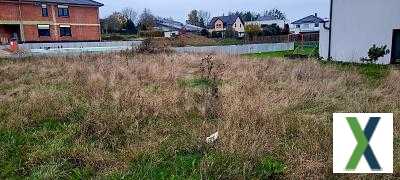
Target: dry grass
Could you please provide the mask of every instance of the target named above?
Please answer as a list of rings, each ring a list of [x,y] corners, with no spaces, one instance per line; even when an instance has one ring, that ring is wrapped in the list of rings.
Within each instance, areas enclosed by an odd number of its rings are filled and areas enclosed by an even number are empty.
[[[163,46],[181,47],[189,45],[191,46],[212,45],[216,45],[217,43],[217,41],[213,39],[198,35],[187,33],[189,34],[186,34],[180,35],[175,38],[156,38],[152,39],[152,42],[155,44],[159,44]]]
[[[53,58],[18,61],[2,61],[0,68],[0,127],[2,144],[0,167],[4,170],[2,176],[26,176],[43,178],[72,177],[130,176],[138,178],[163,176],[152,176],[143,172],[145,168],[138,170],[135,165],[148,167],[152,170],[163,167],[160,159],[172,156],[179,159],[182,153],[196,165],[193,171],[184,173],[183,177],[206,178],[244,178],[251,177],[262,178],[266,175],[258,172],[257,164],[267,157],[273,157],[283,162],[286,167],[282,177],[299,179],[308,178],[316,179],[332,177],[332,149],[331,118],[333,112],[393,112],[395,116],[395,162],[399,162],[399,126],[397,118],[400,114],[400,71],[391,70],[388,76],[376,86],[370,86],[366,78],[354,71],[342,71],[333,65],[322,65],[315,61],[292,62],[280,59],[262,60],[251,60],[236,56],[214,55],[210,61],[202,60],[206,55],[182,54],[137,55],[129,58],[114,54],[67,58]],[[205,137],[219,130],[220,138],[214,146],[205,144]],[[395,173],[400,173],[400,164],[395,163]],[[352,178],[348,176],[339,176],[343,178]],[[17,154],[9,154],[11,150]]]

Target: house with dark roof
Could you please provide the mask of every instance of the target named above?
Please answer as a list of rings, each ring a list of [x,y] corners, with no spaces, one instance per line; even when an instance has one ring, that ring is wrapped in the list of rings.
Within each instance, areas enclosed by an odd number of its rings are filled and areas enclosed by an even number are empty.
[[[279,26],[282,30],[286,26],[284,25],[288,23],[284,20],[281,20],[276,18],[272,16],[266,15],[262,16],[261,16],[255,20],[251,21],[249,21],[245,22],[245,25],[257,25],[261,27],[262,28],[266,27],[267,25],[271,25],[275,24]]]
[[[154,27],[156,30],[164,32],[164,37],[173,37],[185,32],[196,33],[200,33],[204,28],[188,24],[186,24],[186,25],[180,22],[165,18],[156,18],[155,24],[156,26]]]
[[[101,34],[99,18],[99,8],[104,4],[91,0],[5,0],[0,2],[0,43],[8,43],[10,39],[15,39],[21,42],[53,42],[76,41],[101,41]]]
[[[312,33],[319,32],[321,23],[323,23],[327,21],[319,17],[318,16],[316,12],[314,15],[311,15],[295,21],[290,24],[292,24],[291,31],[295,33],[295,34],[304,33]]]
[[[245,25],[244,21],[242,19],[239,15],[228,15],[230,16],[225,16],[213,17],[211,21],[208,25],[207,27],[210,33],[214,34],[218,34],[222,37],[226,37],[225,36],[227,30],[232,30],[237,33],[239,37],[243,37],[245,32],[245,28],[244,30]]]

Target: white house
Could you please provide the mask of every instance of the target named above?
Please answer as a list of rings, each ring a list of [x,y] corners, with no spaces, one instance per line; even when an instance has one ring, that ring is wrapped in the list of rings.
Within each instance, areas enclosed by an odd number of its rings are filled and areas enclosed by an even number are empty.
[[[360,58],[368,57],[368,50],[375,44],[378,46],[386,45],[391,51],[391,53],[379,59],[377,63],[383,64],[387,64],[399,62],[400,58],[400,0],[331,0],[331,23],[325,23],[325,28],[321,28],[320,39],[320,56],[326,59],[330,57],[334,60],[338,61],[353,62],[360,62]]]
[[[326,20],[323,19],[319,17],[318,16],[316,13],[315,15],[311,15],[293,22],[290,24],[292,24],[291,31],[295,33],[295,34],[304,33],[315,33],[320,31],[320,24],[325,22]]]
[[[245,25],[257,25],[263,28],[264,27],[268,25],[276,24],[277,25],[283,30],[286,23],[286,21],[277,19],[277,18],[270,16],[266,15],[258,18],[257,20],[251,21],[246,22]]]

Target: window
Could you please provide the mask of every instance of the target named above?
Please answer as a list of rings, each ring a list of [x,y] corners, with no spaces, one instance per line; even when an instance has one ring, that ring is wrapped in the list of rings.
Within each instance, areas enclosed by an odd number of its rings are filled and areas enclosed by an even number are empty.
[[[71,36],[71,29],[70,25],[60,25],[60,35],[61,37],[66,36]]]
[[[300,25],[296,25],[296,28],[300,28]]]
[[[43,36],[50,36],[50,25],[38,25],[38,33],[40,37]]]
[[[41,8],[42,7],[41,11],[42,9],[42,16],[44,17],[48,17],[48,9],[46,4],[42,4]]]
[[[69,17],[69,10],[68,6],[60,5],[58,7],[58,16],[61,17]]]
[[[319,27],[319,23],[315,23],[314,27]]]

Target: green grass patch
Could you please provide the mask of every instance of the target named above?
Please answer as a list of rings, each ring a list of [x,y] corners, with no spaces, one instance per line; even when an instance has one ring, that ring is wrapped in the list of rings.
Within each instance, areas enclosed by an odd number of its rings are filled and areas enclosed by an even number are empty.
[[[8,58],[2,57],[0,57],[0,65],[7,64],[11,62],[12,61]]]
[[[311,56],[314,52],[315,49],[311,47],[306,47],[302,48],[296,48],[296,50],[283,51],[267,52],[263,52],[247,54],[243,55],[246,57],[255,58],[259,58],[263,59],[268,58],[285,58],[288,54],[292,54],[294,53],[307,56]]]
[[[378,82],[383,79],[388,75],[390,70],[388,65],[372,64],[368,64],[348,63],[344,62],[324,61],[320,61],[321,63],[325,65],[334,66],[339,69],[345,71],[356,71],[360,74],[364,76],[369,82],[374,83]]]
[[[146,86],[145,87],[145,91],[153,93],[155,93],[159,92],[161,88],[160,85],[156,84],[150,84]]]
[[[280,161],[270,156],[258,159],[246,158],[242,156],[233,154],[228,154],[216,152],[204,153],[195,151],[193,152],[179,152],[175,154],[170,154],[166,152],[160,152],[152,154],[143,154],[133,160],[128,171],[126,172],[115,172],[106,178],[117,179],[125,178],[132,179],[211,179],[225,179],[229,178],[248,179],[259,179],[278,178],[283,175],[287,167]]]
[[[29,180],[30,179],[90,179],[94,174],[92,169],[91,168],[81,167],[75,167],[74,165],[67,161],[62,161],[58,162],[51,162],[35,167],[30,174]]]
[[[88,178],[94,173],[90,168],[77,166],[68,161],[68,153],[73,146],[73,140],[79,131],[79,125],[75,123],[70,123],[59,121],[55,119],[42,120],[42,123],[36,126],[17,131],[0,129],[0,179],[11,178],[19,179],[22,177],[29,177],[33,179],[77,179]]]
[[[0,93],[5,93],[15,88],[15,85],[13,84],[9,84],[4,83],[0,84]]]
[[[192,46],[219,46],[236,45],[241,45],[246,43],[241,39],[229,38],[223,38],[221,39],[213,39],[212,41],[208,42],[201,43],[187,42],[186,46],[187,45]]]
[[[394,145],[396,146],[400,146],[400,138],[394,138]]]
[[[280,161],[275,158],[271,156],[266,156],[268,157],[263,158],[261,162],[256,166],[255,171],[258,176],[259,177],[263,179],[278,177],[283,174],[286,169],[286,165],[284,165],[282,161]]]
[[[199,77],[201,78],[184,79],[179,79],[178,82],[177,82],[180,87],[201,88],[207,88],[212,86],[214,82],[211,80],[207,78],[203,78]]]
[[[319,42],[302,42],[304,43],[299,42],[295,42],[294,44],[295,48],[301,47],[308,48],[312,48],[310,49],[315,48],[319,48]]]
[[[286,53],[291,52],[289,51],[277,51],[273,52],[262,52],[256,53],[246,54],[243,56],[254,58],[283,58]]]
[[[134,179],[200,179],[199,165],[201,160],[201,155],[198,153],[180,153],[182,154],[170,155],[166,154],[148,155],[143,155],[138,158],[132,162],[131,167],[128,173],[127,177]]]
[[[26,143],[25,138],[21,135],[13,131],[4,130],[0,130],[0,179],[13,178],[17,179],[26,174],[25,170],[24,169],[22,149],[24,144]]]

